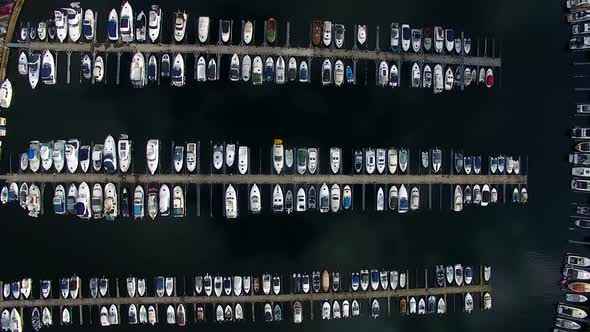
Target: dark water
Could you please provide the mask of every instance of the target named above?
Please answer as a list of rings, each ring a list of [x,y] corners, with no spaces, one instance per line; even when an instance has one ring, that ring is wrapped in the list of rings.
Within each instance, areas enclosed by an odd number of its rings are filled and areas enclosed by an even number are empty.
[[[72,56],[72,85],[65,86],[65,54],[59,54],[59,85],[55,87],[40,86],[32,93],[25,78],[16,77],[16,52],[12,54],[10,76],[15,90],[12,108],[7,112],[9,136],[4,142],[5,152],[25,150],[28,141],[78,137],[84,142],[101,140],[108,134],[128,133],[142,149],[145,141],[150,137],[181,141],[237,140],[251,146],[269,146],[277,135],[296,145],[339,146],[396,145],[417,149],[436,145],[443,148],[458,147],[474,153],[502,153],[529,154],[529,205],[468,210],[460,214],[435,210],[402,217],[395,214],[358,213],[344,216],[288,216],[243,217],[235,225],[221,218],[196,217],[160,222],[85,222],[75,218],[45,216],[33,221],[14,205],[0,211],[3,228],[0,250],[5,258],[3,280],[28,275],[36,279],[75,273],[85,276],[102,273],[122,276],[133,273],[190,275],[201,272],[287,272],[327,268],[348,271],[362,267],[421,268],[443,263],[492,264],[494,311],[464,314],[379,321],[363,320],[306,323],[297,329],[322,330],[472,330],[487,331],[546,330],[552,325],[561,257],[567,238],[565,213],[571,197],[567,194],[568,168],[563,156],[568,142],[565,133],[570,124],[565,115],[573,111],[565,44],[568,28],[564,21],[561,1],[421,1],[406,2],[372,1],[352,4],[331,0],[320,2],[304,1],[284,3],[223,1],[207,2],[167,1],[161,4],[166,14],[183,7],[190,14],[261,21],[271,15],[292,22],[292,43],[305,45],[307,23],[313,18],[327,18],[347,24],[348,33],[353,23],[368,23],[371,37],[374,24],[385,26],[393,20],[417,25],[437,24],[471,32],[473,37],[492,37],[502,40],[502,89],[469,89],[464,92],[436,95],[419,89],[379,89],[372,86],[320,88],[319,83],[256,88],[222,81],[199,86],[190,81],[183,90],[162,86],[135,90],[128,85],[127,71],[130,59],[123,56],[121,85],[116,87],[111,74],[108,86],[90,86],[77,84],[79,56]],[[67,5],[60,1],[27,2],[22,16],[32,22],[49,17],[55,7]],[[98,8],[101,27],[110,8],[120,6],[119,1],[82,2],[82,7]],[[267,324],[249,324],[228,328],[265,329]],[[139,11],[140,1],[133,1],[134,11]],[[281,329],[295,328],[289,323],[283,323]],[[140,5],[147,12],[149,3]]]

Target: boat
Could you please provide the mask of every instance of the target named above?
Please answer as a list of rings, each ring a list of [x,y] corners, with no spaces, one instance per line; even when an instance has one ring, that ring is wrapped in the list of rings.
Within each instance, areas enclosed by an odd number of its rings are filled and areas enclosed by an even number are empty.
[[[174,149],[173,161],[174,163],[174,168],[177,173],[179,173],[182,171],[184,159],[184,146],[175,146]]]
[[[352,193],[351,189],[349,185],[346,185],[343,190],[343,202],[342,204],[344,209],[347,210],[351,208],[352,206]]]
[[[201,43],[206,43],[208,39],[209,30],[210,22],[210,18],[206,16],[200,16],[198,19],[197,31],[198,35],[198,41]]]
[[[224,149],[223,145],[214,145],[213,148],[213,165],[215,169],[219,170],[222,168],[224,161],[223,154]]]
[[[163,54],[161,59],[160,72],[161,77],[169,77],[171,69],[170,68],[170,56],[167,54]]]
[[[104,208],[103,212],[106,220],[111,221],[118,216],[118,204],[117,191],[113,183],[106,183],[104,190]],[[126,190],[125,188],[123,191],[123,196],[125,196]],[[125,200],[121,203],[125,206]]]
[[[107,25],[107,29],[108,39],[111,41],[118,42],[119,40],[119,29],[118,25],[119,23],[117,11],[113,8],[110,12],[109,15],[109,19]],[[59,26],[57,26],[57,16],[56,18],[56,26],[58,27],[57,31],[58,33],[58,37],[59,39]]]
[[[388,85],[390,81],[389,74],[389,68],[386,61],[381,61],[379,66],[378,77],[378,85],[383,87]]]
[[[283,168],[284,162],[284,146],[283,148],[282,140],[278,139],[274,139],[273,150],[273,165],[275,170],[277,174],[280,174]]]
[[[91,60],[88,54],[84,54],[82,58],[81,67],[81,72],[82,76],[86,79],[91,79],[92,75],[92,65]]]
[[[590,280],[590,272],[585,270],[572,267],[566,265],[564,268],[562,273],[564,277],[565,277],[577,280]]]
[[[399,198],[398,197],[398,191],[396,186],[392,185],[389,190],[388,195],[388,205],[389,209],[395,211],[396,209],[397,211]]]
[[[338,212],[340,208],[341,203],[340,202],[340,188],[337,184],[333,184],[331,191],[330,205],[332,212]]]
[[[183,55],[179,53],[175,55],[174,62],[172,66],[171,75],[171,79],[172,85],[176,87],[180,87],[184,86],[185,82],[185,65]]]
[[[145,85],[147,81],[145,63],[145,58],[143,54],[137,51],[133,56],[130,66],[130,81],[133,87],[141,88]]]
[[[574,321],[561,318],[559,318],[559,317],[555,319],[555,326],[557,327],[564,328],[570,330],[578,330],[582,327],[581,326],[580,324]],[[555,329],[554,332],[561,332],[565,330],[563,330]]]
[[[63,325],[67,325],[71,324],[71,315],[70,310],[68,307],[64,307],[61,313],[61,321]],[[16,310],[15,308],[14,310]]]
[[[321,213],[325,213],[329,211],[331,203],[330,202],[330,192],[327,185],[325,183],[320,187],[319,200],[320,204],[319,205],[319,209]]]
[[[41,79],[44,84],[51,85],[55,85],[57,78],[57,67],[55,64],[54,55],[49,51],[47,50],[43,52],[42,60],[42,64],[40,69],[40,73]],[[0,98],[3,98],[6,92],[10,91],[10,97],[12,93],[12,89],[10,85],[10,90],[5,91],[4,93],[0,92]],[[6,80],[5,82],[10,82]]]
[[[20,291],[24,299],[29,299],[31,294],[32,288],[32,282],[31,278],[24,278],[21,280],[21,284]]]
[[[275,43],[276,41],[277,30],[276,21],[275,19],[271,17],[266,22],[266,26],[265,37],[267,42],[271,44]]]
[[[149,324],[153,326],[154,325],[157,323],[157,318],[156,311],[153,305],[150,305],[147,310],[147,315],[148,319],[147,320]],[[140,310],[141,312],[141,309]]]
[[[302,321],[302,306],[300,302],[298,301],[296,301],[293,305],[293,322],[297,324],[301,323]]]
[[[184,39],[185,35],[187,19],[187,14],[184,12],[177,11],[175,15],[174,35],[174,39],[176,42],[180,42]]]
[[[250,194],[250,211],[254,213],[259,213],[261,210],[261,198],[260,191],[257,185],[255,184],[251,187]]]
[[[351,66],[349,65],[347,65],[346,68],[346,79],[348,83],[354,83],[355,80],[354,77],[353,71]]]
[[[66,17],[64,11],[60,10],[54,10],[54,22],[56,33],[56,35],[59,41],[63,43],[67,36],[68,31],[67,30],[67,26]]]
[[[154,82],[157,80],[158,73],[158,69],[156,57],[152,54],[149,58],[148,63],[148,71],[147,75],[149,81]]]
[[[134,39],[134,17],[133,12],[131,6],[127,0],[123,4],[120,14],[120,18],[119,29],[122,41],[126,43],[131,43]]]
[[[432,71],[430,66],[428,65],[424,65],[423,72],[423,78],[422,87],[427,88],[431,88],[432,86]]]
[[[306,201],[307,203],[305,190],[301,187],[300,187],[297,192],[295,210],[298,212],[302,212],[306,211]]]
[[[410,48],[411,44],[412,33],[409,25],[407,24],[402,24],[401,32],[402,38],[402,49],[404,52],[408,52]]]
[[[311,185],[309,188],[307,196],[307,209],[312,210],[316,210],[317,202],[317,195],[316,191],[315,186]]]
[[[325,85],[330,85],[332,81],[332,65],[330,59],[325,58],[323,62],[322,67],[322,85],[327,86]]]
[[[156,296],[159,297],[163,297],[165,293],[165,278],[162,276],[157,276],[155,282]]]
[[[454,268],[454,272],[455,282],[457,285],[457,286],[461,286],[463,283],[463,268],[461,264],[456,264]]]
[[[175,186],[173,190],[172,203],[173,201],[172,208],[172,214],[174,218],[184,217],[185,213],[185,199],[184,195],[183,190],[180,186]]]
[[[273,212],[277,213],[285,211],[284,210],[285,205],[284,203],[283,196],[283,192],[281,186],[277,184],[274,188],[273,193]]]
[[[486,72],[485,79],[485,83],[487,88],[491,88],[494,84],[494,79],[493,70],[490,68],[488,68]]]
[[[324,46],[328,47],[331,45],[332,35],[332,22],[330,21],[323,21],[322,41],[324,45]]]
[[[462,47],[462,40],[460,36],[459,35],[455,37],[454,46],[455,52],[460,55],[463,48]]]
[[[272,289],[274,294],[276,295],[280,294],[281,288],[281,280],[279,276],[275,275],[274,275],[272,279]]]
[[[47,29],[48,41],[53,41],[56,37],[57,30],[56,28],[54,19],[49,19],[47,22]]]
[[[21,41],[27,41],[28,36],[29,38],[28,28],[28,24],[26,24],[23,22],[21,22],[20,25],[20,34],[19,36]]]
[[[156,217],[159,209],[159,203],[157,195],[158,190],[154,187],[150,187],[148,190],[147,207],[147,213],[149,217],[154,221]]]
[[[270,274],[266,273],[262,275],[262,289],[264,294],[266,295],[270,294],[271,290],[271,278]]]
[[[383,211],[384,209],[385,204],[384,201],[384,192],[382,187],[379,187],[377,193],[376,206],[376,210],[379,211]]]
[[[253,26],[252,22],[248,20],[244,25],[243,32],[243,38],[242,39],[245,44],[248,45],[252,42],[253,38]]]
[[[135,35],[135,40],[138,42],[144,42],[146,41],[147,23],[146,17],[144,12],[140,11],[136,18]]]
[[[126,173],[130,167],[131,161],[131,154],[132,146],[131,142],[126,134],[121,134],[118,141],[117,146],[117,154],[119,162],[120,172]],[[114,145],[114,138],[109,135],[105,141],[104,147],[106,147]],[[117,165],[117,157],[112,157],[114,169],[116,169]],[[105,161],[108,156],[109,155],[105,154]]]
[[[234,53],[231,59],[230,65],[230,69],[229,73],[230,81],[239,81],[240,79],[240,61],[238,55]]]
[[[223,290],[226,296],[227,296],[231,295],[232,289],[231,281],[231,277],[223,277]]]
[[[445,32],[445,45],[446,51],[447,53],[451,53],[454,49],[455,38],[453,29],[445,29],[444,34]]]
[[[464,37],[463,46],[464,53],[467,55],[469,55],[471,48],[471,38],[467,37]]]
[[[242,280],[243,280],[241,276],[234,276],[233,279],[233,292],[235,296],[240,296],[242,293]]]
[[[422,44],[422,31],[418,29],[412,29],[411,31],[411,35],[412,41],[411,39],[412,44],[412,48],[415,53],[416,53],[420,52]]]
[[[155,139],[150,139],[147,144],[146,153],[148,168],[149,172],[153,175],[156,171],[158,167],[159,162],[158,157],[159,159],[159,140]]]
[[[334,24],[334,45],[338,48],[342,48],[344,44],[345,36],[345,26],[342,24]]]
[[[285,82],[285,64],[284,60],[282,56],[279,56],[276,62],[275,79],[275,83],[278,84],[284,84]]]
[[[429,164],[429,152],[427,151],[422,151],[421,154],[421,159],[422,167],[427,168],[428,168]]]
[[[453,208],[455,212],[459,212],[462,211],[463,207],[463,193],[462,189],[460,185],[458,185],[455,187],[454,196],[454,203]]]
[[[445,84],[444,89],[448,91],[452,90],[453,85],[454,81],[454,76],[452,70],[453,69],[449,66],[446,71],[445,76]]]
[[[254,59],[253,63],[252,72],[252,83],[255,85],[260,85],[263,83],[262,64],[262,60],[260,56],[256,56]]]
[[[221,40],[223,43],[227,43],[230,41],[231,33],[231,22],[228,20],[222,20],[221,23]]]
[[[447,285],[451,285],[453,283],[454,277],[454,270],[453,266],[450,265],[445,268],[445,272]]]
[[[230,219],[234,219],[237,218],[238,214],[237,195],[235,190],[231,184],[229,184],[226,190],[225,197],[225,214],[226,218]]]
[[[207,78],[209,81],[213,81],[217,80],[217,64],[214,58],[211,58],[208,63],[207,70],[206,69]]]
[[[19,56],[18,67],[18,71],[20,75],[27,75],[28,71],[28,58],[25,52],[23,51],[21,51]]]
[[[102,218],[104,204],[103,191],[101,184],[97,183],[93,186],[92,192],[91,203],[91,208],[93,216],[96,219]]]
[[[344,80],[344,66],[341,60],[337,60],[335,64],[334,71],[334,82],[336,86],[341,86]]]
[[[400,47],[399,42],[400,33],[399,32],[399,26],[397,22],[393,22],[395,23],[391,23],[390,30],[390,47],[393,52],[398,52]]]
[[[419,195],[419,191],[417,187],[413,187],[411,191],[411,198],[410,205],[410,209],[415,211],[415,210],[419,209],[419,204],[420,200]]]
[[[424,29],[423,36],[423,43],[424,49],[426,52],[430,52],[432,48],[433,38],[433,31],[431,27],[427,27]]]
[[[565,300],[569,302],[576,303],[584,303],[588,301],[588,297],[584,295],[580,294],[576,294],[568,293],[569,294],[565,294]]]
[[[116,146],[114,138],[110,134],[105,140],[103,147],[103,158],[102,165],[107,173],[112,173],[116,172],[118,168],[117,165],[117,159]]]
[[[425,298],[420,298],[418,302],[418,308],[417,312],[420,316],[421,315],[425,314],[425,309],[426,305],[424,299]]]
[[[411,85],[413,88],[417,88],[420,87],[421,81],[421,73],[420,68],[417,63],[414,63],[412,67],[411,76]]]
[[[476,175],[481,173],[481,156],[475,156],[473,159],[473,170]]]
[[[144,217],[145,213],[144,207],[145,197],[143,186],[139,185],[135,188],[134,194],[133,205],[133,214],[135,219],[140,219],[140,220]]]
[[[44,171],[49,171],[53,164],[53,148],[54,142],[48,142],[46,143],[42,143],[40,147],[39,153],[39,157],[41,160],[41,164]],[[23,171],[27,169],[28,165],[28,154],[21,154],[21,168]]]
[[[473,309],[473,299],[470,293],[466,293],[465,296],[464,307],[464,311],[470,314]]]
[[[137,294],[139,297],[143,297],[146,293],[146,280],[142,278],[138,278],[137,281]]]
[[[319,46],[322,38],[322,21],[316,20],[312,20],[311,27],[311,32],[312,36],[311,37],[312,45],[315,47]]]
[[[82,31],[82,8],[80,7],[78,2],[73,2],[70,4],[70,8],[66,8],[67,13],[68,25],[68,32],[71,42],[76,43],[80,39]],[[34,29],[30,30],[34,32]]]
[[[375,150],[370,148],[365,151],[365,168],[367,173],[369,174],[373,174],[375,167],[376,160],[375,159]]]
[[[361,270],[360,273],[360,283],[361,289],[362,291],[366,291],[368,289],[369,285],[369,271],[367,270]]]
[[[157,5],[152,5],[148,15],[149,15],[148,27],[148,31],[149,37],[152,43],[155,43],[159,36],[161,28],[161,21],[162,13],[161,8]]]
[[[442,92],[444,88],[443,77],[443,72],[441,64],[437,64],[434,68],[434,80],[433,89],[435,94],[441,93]]]
[[[206,295],[209,296],[211,295],[213,290],[212,284],[212,278],[210,274],[206,274],[203,279],[203,287]]]
[[[304,82],[308,82],[308,67],[306,61],[301,61],[299,67],[299,82],[306,83]]]
[[[398,212],[401,213],[405,213],[407,212],[409,207],[408,194],[405,185],[402,184],[399,189],[398,194],[399,201],[398,202]]]
[[[78,157],[80,141],[76,139],[71,139],[67,141],[64,149],[65,153],[67,168],[70,173],[75,173],[78,167],[79,160]],[[29,156],[29,162],[30,166],[33,170],[31,162],[31,158]]]
[[[93,70],[93,76],[96,82],[102,82],[104,75],[104,64],[103,59],[101,56],[97,56],[94,63]]]
[[[399,152],[399,168],[402,173],[406,171],[408,164],[408,158],[409,160],[408,151],[405,149],[401,149]]]
[[[109,286],[109,282],[108,278],[102,277],[98,282],[98,289],[100,297],[106,297],[108,293]]]
[[[416,314],[417,312],[417,306],[416,299],[413,297],[411,297],[409,303],[409,313],[412,314]]]
[[[241,77],[244,82],[246,82],[250,80],[252,67],[252,61],[249,55],[245,55],[242,59],[241,73]]]

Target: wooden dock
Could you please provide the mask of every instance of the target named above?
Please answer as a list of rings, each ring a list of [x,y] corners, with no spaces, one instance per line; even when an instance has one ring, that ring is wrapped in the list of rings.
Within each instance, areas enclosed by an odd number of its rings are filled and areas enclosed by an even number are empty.
[[[25,0],[16,0],[12,9],[7,28],[5,39],[5,45],[12,40],[14,33],[16,30],[16,25],[22,8]],[[2,54],[0,60],[0,80],[4,81],[6,77],[6,73],[10,52],[10,47],[6,47],[2,49]]]
[[[54,174],[46,173],[11,173],[0,175],[0,181],[11,182],[52,183],[79,183],[83,182],[94,183],[121,183],[136,184],[159,183],[192,184],[302,184],[329,183],[348,184],[352,185],[359,184],[439,184],[460,185],[483,184],[526,185],[528,180],[527,175],[434,175],[430,174],[420,175],[347,175],[342,174],[326,175],[286,175],[268,175],[254,174],[238,175],[216,174],[158,174],[154,175],[138,174],[112,174],[78,173],[74,174],[58,173]]]

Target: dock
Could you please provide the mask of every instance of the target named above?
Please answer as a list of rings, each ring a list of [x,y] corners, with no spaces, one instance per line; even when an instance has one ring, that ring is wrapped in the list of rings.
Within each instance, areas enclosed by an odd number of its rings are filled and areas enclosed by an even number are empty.
[[[24,4],[24,0],[16,0],[12,9],[12,13],[10,15],[5,38],[5,41],[11,41],[15,32],[18,19],[21,11]],[[8,65],[8,61],[10,53],[10,48],[4,46],[0,60],[0,80],[6,80],[6,70]]]
[[[78,183],[82,182],[95,183],[121,183],[136,184],[159,183],[194,184],[263,184],[304,184],[319,183],[360,184],[431,184],[470,185],[476,183],[480,183],[512,185],[526,185],[528,180],[527,175],[436,175],[432,174],[416,175],[368,175],[364,174],[354,175],[337,174],[323,175],[302,175],[286,174],[282,175],[258,174],[233,175],[227,174],[157,174],[153,175],[141,174],[114,174],[80,173],[73,174],[65,173],[10,173],[0,175],[0,181],[9,182],[60,183]]]
[[[434,54],[420,53],[394,53],[389,51],[327,48],[311,48],[237,45],[222,45],[214,44],[210,45],[184,44],[149,44],[131,43],[127,44],[117,43],[70,43],[48,42],[25,42],[21,43],[6,43],[5,47],[36,51],[48,50],[57,52],[100,53],[131,53],[140,52],[145,54],[150,53],[178,53],[185,54],[240,55],[281,56],[286,57],[347,59],[375,61],[381,61],[427,63],[431,63],[451,65],[465,65],[483,67],[501,67],[502,63],[501,58],[491,57]]]

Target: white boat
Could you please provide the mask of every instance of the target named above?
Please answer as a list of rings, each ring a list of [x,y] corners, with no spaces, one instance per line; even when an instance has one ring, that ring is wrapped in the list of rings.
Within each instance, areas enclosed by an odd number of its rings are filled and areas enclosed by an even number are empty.
[[[357,40],[361,46],[364,45],[367,39],[367,30],[366,25],[358,25],[357,28]]]
[[[384,87],[382,86],[387,86],[389,83],[389,69],[388,65],[385,61],[381,61],[379,66],[378,81],[378,85]]]
[[[332,80],[332,65],[330,59],[325,58],[323,62],[322,67],[322,85],[326,86],[327,85],[331,84]]]
[[[132,298],[135,297],[136,291],[136,283],[137,279],[134,277],[127,277],[126,281],[126,285],[128,296]]]
[[[373,174],[373,173],[375,169],[375,150],[370,148],[366,150],[365,155],[366,160],[365,161],[366,165],[365,166],[366,172],[369,174]]]
[[[253,213],[259,213],[261,210],[261,198],[260,191],[257,185],[255,184],[251,187],[250,192],[250,211]]]
[[[461,286],[463,283],[463,268],[461,264],[456,264],[454,268],[454,272],[455,282],[457,285],[457,286]]]
[[[106,183],[104,190],[104,213],[105,219],[111,221],[118,216],[118,204],[117,189],[113,183]]]
[[[68,33],[71,41],[75,44],[80,39],[82,30],[82,9],[78,4],[74,2],[70,4],[71,8],[67,8],[68,29]]]
[[[210,18],[206,16],[200,16],[198,19],[198,39],[200,43],[204,43],[207,42],[208,38],[210,22]]]
[[[246,21],[245,25],[244,23],[243,40],[246,45],[248,45],[251,43],[253,35],[253,25],[251,21]]]
[[[95,61],[93,69],[93,74],[95,81],[100,82],[102,82],[104,75],[104,64],[102,56],[96,56]]]
[[[185,213],[185,200],[183,191],[181,187],[179,186],[175,186],[173,190],[173,205],[172,203],[173,211],[173,217],[180,218],[180,217],[184,217]]]
[[[459,55],[463,49],[462,44],[462,40],[458,32],[454,43],[455,52]]]
[[[171,72],[170,63],[170,55],[168,54],[163,54],[161,58],[160,71],[160,76],[163,77],[170,77],[170,70]]]
[[[113,8],[110,12],[109,15],[109,19],[107,25],[108,38],[110,41],[117,42],[119,41],[119,22],[118,15],[117,11]],[[59,36],[59,28],[58,30],[58,38]]]
[[[454,81],[454,77],[453,72],[451,67],[448,67],[446,71],[445,78],[445,82],[444,89],[448,91],[452,90],[453,85]]]
[[[206,75],[206,61],[204,57],[202,56],[200,56],[197,63],[197,81],[202,82],[206,81],[207,80]]]
[[[332,22],[330,21],[324,21],[323,24],[323,31],[322,38],[323,44],[327,47],[329,47],[331,45],[332,35]]]
[[[464,309],[467,313],[471,313],[471,312],[473,309],[473,299],[471,294],[470,293],[466,293],[465,296],[464,305]]]
[[[116,152],[117,147],[114,138],[110,135],[106,137],[103,147],[103,160],[102,164],[104,169],[109,173],[113,173],[117,171],[118,167],[117,158],[117,150]]]
[[[145,214],[145,193],[143,188],[141,185],[137,185],[134,191],[133,202],[133,215],[135,219],[139,219],[139,220],[143,219],[143,218]]]
[[[462,189],[460,185],[458,185],[455,187],[454,196],[454,206],[453,208],[455,212],[459,212],[462,211],[463,207],[463,193]]]
[[[423,69],[423,78],[422,87],[424,88],[428,88],[428,89],[432,87],[432,70],[430,66],[429,65],[425,65]]]
[[[148,166],[148,169],[152,175],[155,173],[158,167],[159,163],[159,140],[155,139],[150,139],[147,143],[146,154]]]
[[[88,171],[90,164],[90,157],[91,150],[89,145],[84,145],[80,147],[79,152],[79,162],[81,170],[85,173]]]
[[[402,24],[401,32],[402,40],[402,50],[405,52],[409,51],[411,45],[412,33],[409,25],[407,24]]]
[[[376,203],[376,210],[379,211],[383,211],[385,206],[385,201],[384,192],[382,187],[379,187],[377,194]]]
[[[398,194],[398,190],[396,186],[394,185],[392,185],[389,190],[388,199],[388,205],[390,210],[397,210],[398,206],[399,199]]]
[[[93,40],[95,36],[95,25],[94,14],[92,10],[91,9],[87,9],[84,13],[84,17],[82,25],[82,32],[86,40],[89,41]]]
[[[81,64],[81,72],[84,78],[88,80],[89,79],[91,79],[92,75],[92,62],[89,55],[88,54],[84,54]]]
[[[308,77],[308,66],[306,62],[307,61],[301,61],[299,67],[299,72],[298,74],[299,78],[299,82],[306,83],[304,82],[308,82],[309,78]]]
[[[40,71],[41,80],[48,85],[52,85],[56,83],[57,75],[57,67],[55,66],[55,62],[53,54],[47,50],[43,52],[42,59],[42,63]]]
[[[225,154],[225,162],[228,167],[232,167],[235,161],[235,148],[236,148],[235,144],[228,144],[226,145]]]
[[[138,88],[144,87],[147,82],[145,58],[143,54],[137,51],[133,56],[130,66],[130,80],[134,88],[135,87],[140,87]]]
[[[273,147],[273,165],[275,170],[277,174],[280,174],[284,166],[284,148],[282,142],[282,140],[278,139],[277,138],[274,142]]]
[[[386,162],[386,150],[381,148],[377,148],[379,149],[376,149],[376,155],[377,165],[376,165],[378,173],[382,175],[385,170]]]
[[[217,68],[216,60],[214,58],[210,58],[207,68],[207,79],[210,81],[214,81],[218,79],[218,75]]]
[[[146,40],[146,16],[144,12],[140,11],[136,18],[135,35],[135,40],[138,42],[145,42]]]
[[[413,210],[418,210],[420,201],[419,190],[417,187],[413,187],[411,191],[410,209]]]
[[[335,213],[339,211],[341,204],[340,195],[341,197],[340,188],[338,184],[333,184],[331,188],[330,195],[330,206],[331,210]]]
[[[327,185],[325,183],[321,186],[320,190],[319,197],[320,206],[319,204],[319,209],[321,213],[325,213],[329,211],[330,207],[330,192]]]
[[[341,152],[340,148],[332,147],[330,149],[330,167],[333,174],[338,174],[340,170],[340,162],[341,164],[340,158]]]
[[[149,12],[148,31],[150,39],[154,44],[159,37],[161,27],[161,23],[162,11],[158,5],[152,5]]]
[[[315,174],[315,173],[317,169],[317,163],[318,153],[317,148],[308,148],[308,170],[310,174]]]
[[[197,144],[195,143],[187,143],[186,148],[186,165],[187,169],[189,172],[193,172],[196,168],[197,160]]]
[[[11,82],[7,79],[1,84],[0,89],[0,107],[5,108],[9,108],[11,103],[12,95],[13,91]]]
[[[278,84],[284,84],[286,80],[286,69],[284,59],[282,56],[279,56],[276,62],[275,73],[275,83]]]
[[[66,39],[68,34],[67,19],[64,13],[64,11],[60,10],[54,10],[54,21],[56,29],[56,34],[59,41],[63,43],[65,39]]]
[[[225,212],[226,218],[230,219],[234,219],[238,217],[237,195],[235,190],[233,186],[231,184],[227,187],[225,195]]]
[[[160,215],[163,216],[169,216],[170,214],[170,190],[168,186],[169,185],[164,184],[160,186],[159,193],[158,192],[159,199],[158,206]]]
[[[157,189],[155,188],[149,188],[148,191],[147,206],[148,216],[154,221],[157,216],[158,210],[158,206]]]
[[[68,140],[67,144],[65,144],[65,154],[68,171],[71,173],[75,173],[78,167],[79,159],[78,161],[79,144],[80,144],[78,140],[76,139],[70,139],[72,140]]]
[[[399,189],[398,194],[399,201],[398,202],[398,212],[401,213],[406,213],[408,210],[409,206],[408,195],[406,187],[402,184]]]
[[[422,31],[418,29],[412,29],[411,32],[411,38],[412,48],[415,53],[417,53],[420,51],[422,44]]]
[[[274,186],[273,195],[273,212],[277,213],[285,211],[284,210],[284,203],[283,192],[281,186],[277,184],[277,185]]]
[[[228,20],[222,20],[221,23],[221,40],[223,43],[227,43],[230,41],[231,33],[231,22]]]
[[[249,55],[245,55],[242,59],[241,70],[241,77],[244,82],[246,82],[250,80],[252,67],[252,61],[250,56]]]
[[[179,173],[182,171],[184,159],[184,146],[175,146],[174,151],[174,155],[173,160],[174,164],[174,168],[177,173]]]
[[[247,146],[239,146],[238,151],[238,169],[239,173],[243,175],[247,173],[248,171],[248,157],[249,153],[248,148]]]
[[[297,192],[296,210],[298,212],[305,212],[307,208],[306,205],[307,200],[306,199],[306,193],[304,188],[300,187]]]
[[[91,202],[91,195],[89,186],[83,181],[78,188],[78,195],[76,199],[75,208],[77,216],[83,219],[89,219],[92,217]]]
[[[18,69],[19,74],[22,75],[27,75],[28,71],[28,58],[25,52],[23,51],[22,50],[19,56]]]
[[[434,48],[436,53],[440,53],[443,51],[444,45],[444,30],[443,28],[439,26],[435,26],[434,29]]]
[[[230,81],[239,81],[240,79],[240,62],[239,57],[238,55],[234,53],[231,59],[230,64],[230,71],[229,73]]]
[[[147,75],[149,81],[154,82],[157,80],[158,74],[158,63],[155,55],[150,55],[148,62],[148,66]]]
[[[178,11],[175,16],[174,37],[175,42],[180,42],[184,39],[185,35],[187,18],[187,13]]]
[[[445,29],[445,46],[447,53],[451,53],[453,51],[454,47],[455,38],[454,37],[454,33],[453,29]]]

